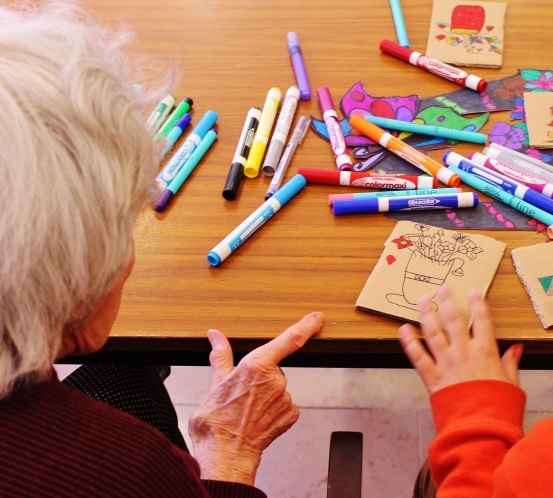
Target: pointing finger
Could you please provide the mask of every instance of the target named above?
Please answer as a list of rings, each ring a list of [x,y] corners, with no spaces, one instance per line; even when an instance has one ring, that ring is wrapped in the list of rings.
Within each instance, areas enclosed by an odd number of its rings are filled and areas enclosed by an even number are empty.
[[[303,347],[308,340],[322,329],[325,320],[323,314],[319,312],[314,312],[305,316],[298,322],[291,326],[271,341],[248,354],[245,358],[266,364],[275,366],[288,356]]]

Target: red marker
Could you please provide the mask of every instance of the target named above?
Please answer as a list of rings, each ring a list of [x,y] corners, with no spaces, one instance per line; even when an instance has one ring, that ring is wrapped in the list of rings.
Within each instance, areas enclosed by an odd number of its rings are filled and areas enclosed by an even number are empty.
[[[380,45],[380,50],[399,59],[432,73],[476,91],[481,92],[486,89],[487,83],[484,79],[468,73],[457,68],[441,62],[435,59],[426,56],[407,47],[404,47],[392,41],[384,39]]]
[[[433,177],[424,175],[382,174],[359,172],[328,170],[304,168],[299,168],[297,173],[305,177],[308,183],[357,187],[368,188],[408,190],[409,189],[417,189],[436,188],[439,183],[438,179]]]

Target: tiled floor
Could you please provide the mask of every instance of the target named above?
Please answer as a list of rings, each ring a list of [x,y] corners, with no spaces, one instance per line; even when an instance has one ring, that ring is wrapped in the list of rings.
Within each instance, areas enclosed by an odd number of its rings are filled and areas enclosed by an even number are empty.
[[[324,498],[326,494],[326,480],[330,432],[338,430],[362,431],[364,435],[363,496],[369,498],[409,498],[417,471],[425,457],[425,450],[433,435],[433,426],[425,391],[416,374],[410,370],[342,369],[314,369],[286,368],[285,372],[288,380],[289,390],[301,410],[300,421],[265,451],[256,483],[271,498]],[[209,381],[209,367],[173,367],[172,373],[166,383],[178,412],[181,428],[186,428],[188,418],[205,394]],[[528,395],[526,429],[538,420],[553,415],[553,371],[522,371],[521,382]],[[60,366],[58,370],[61,378],[71,371],[72,366]]]

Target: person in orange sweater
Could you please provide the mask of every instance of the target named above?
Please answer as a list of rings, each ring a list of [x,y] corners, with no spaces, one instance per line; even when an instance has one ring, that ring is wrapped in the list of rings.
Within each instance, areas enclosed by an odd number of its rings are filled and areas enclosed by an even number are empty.
[[[490,311],[481,294],[473,290],[468,297],[473,318],[472,328],[468,325],[448,287],[444,284],[436,295],[438,310],[434,313],[427,297],[419,302],[421,332],[425,347],[415,326],[406,324],[399,328],[400,343],[427,388],[436,428],[436,436],[429,447],[426,475],[423,467],[415,486],[414,497],[495,498],[536,498],[553,496],[553,419],[541,421],[525,436],[522,428],[526,396],[519,386],[518,367],[523,348],[520,344],[513,345],[500,357]]]

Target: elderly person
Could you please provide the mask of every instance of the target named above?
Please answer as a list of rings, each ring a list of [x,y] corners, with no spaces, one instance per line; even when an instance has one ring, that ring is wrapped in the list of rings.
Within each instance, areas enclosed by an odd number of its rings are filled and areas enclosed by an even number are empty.
[[[208,396],[189,423],[195,458],[188,455],[166,392],[135,417],[108,405],[126,389],[122,378],[145,386],[144,398],[154,397],[162,390],[163,371],[150,368],[98,367],[74,376],[72,385],[105,401],[99,401],[58,380],[52,366],[57,357],[94,352],[104,345],[117,314],[124,285],[133,267],[133,226],[151,191],[159,155],[145,127],[145,116],[161,95],[134,91],[128,63],[120,50],[129,38],[123,33],[104,30],[85,12],[70,3],[49,3],[37,9],[36,2],[13,8],[0,7],[0,100],[3,112],[0,135],[0,204],[0,239],[4,247],[0,261],[0,437],[0,496],[212,496],[257,497],[265,494],[253,486],[262,451],[298,419],[298,411],[286,390],[286,381],[277,363],[300,347],[324,325],[320,313],[309,314],[272,341],[249,354],[234,369],[230,345],[221,332],[210,330],[212,378]],[[143,422],[157,406],[170,427],[157,429]],[[104,375],[98,384],[89,375],[102,371]]]

